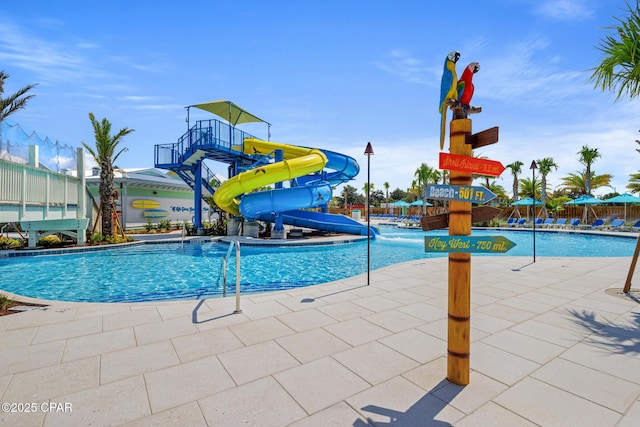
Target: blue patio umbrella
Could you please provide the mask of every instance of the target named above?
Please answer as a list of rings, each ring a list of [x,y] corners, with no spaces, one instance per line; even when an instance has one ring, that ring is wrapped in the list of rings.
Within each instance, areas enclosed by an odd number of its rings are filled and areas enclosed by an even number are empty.
[[[586,222],[587,214],[587,206],[590,205],[602,204],[603,200],[594,197],[589,195],[583,195],[575,199],[565,203],[565,205],[580,206],[584,206],[584,210],[582,220]],[[592,209],[593,214],[597,218],[595,213]]]
[[[542,202],[535,200],[530,197],[526,197],[524,198],[519,200],[510,204],[513,206],[537,206],[542,205]],[[533,214],[534,218],[536,216],[535,212],[534,210]],[[520,217],[519,211],[516,216]]]
[[[391,207],[400,207],[401,209],[401,213],[402,215],[406,215],[406,209],[409,205],[410,204],[402,200],[398,201],[397,201],[390,204]]]
[[[602,204],[603,200],[594,197],[589,195],[583,195],[573,200],[566,202],[565,205],[589,205]]]
[[[422,206],[423,201],[421,200],[417,200],[409,204],[409,206]],[[432,207],[434,205],[430,203],[425,201],[424,206],[428,207]]]
[[[607,199],[603,200],[603,203],[609,204],[618,203],[624,203],[624,219],[626,222],[626,208],[627,204],[640,203],[640,198],[627,193],[626,193]]]
[[[513,206],[531,206],[535,204],[536,206],[541,205],[542,205],[542,202],[535,200],[530,197],[526,197],[524,198],[510,204]]]

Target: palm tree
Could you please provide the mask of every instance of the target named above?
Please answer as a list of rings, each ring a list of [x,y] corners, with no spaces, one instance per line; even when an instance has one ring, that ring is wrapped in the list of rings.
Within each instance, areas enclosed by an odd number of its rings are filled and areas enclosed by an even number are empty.
[[[125,136],[134,131],[133,129],[123,128],[115,135],[111,137],[111,123],[104,117],[101,122],[97,121],[93,113],[89,113],[89,117],[94,130],[95,142],[95,150],[89,146],[84,142],[81,143],[92,156],[101,169],[100,174],[99,195],[101,204],[102,228],[102,232],[104,236],[113,236],[113,228],[112,218],[113,212],[115,191],[114,184],[114,163],[117,159],[127,148],[122,148],[116,153],[118,146],[122,141]]]
[[[561,178],[561,187],[568,195],[574,198],[582,195],[589,194],[587,191],[586,176],[586,172],[580,172],[576,173],[571,173],[566,177]],[[592,172],[590,183],[592,189],[609,186],[613,176],[609,174],[598,175]]]
[[[32,94],[27,94],[38,84],[31,84],[19,89],[18,91],[12,94],[7,97],[3,97],[5,80],[11,76],[3,70],[0,70],[0,124],[8,117],[15,112],[26,107],[28,101],[36,95]],[[0,147],[2,142],[2,128],[0,125]]]
[[[426,215],[425,196],[425,192],[426,186],[430,183],[436,183],[440,180],[441,176],[440,172],[436,169],[429,166],[425,163],[422,163],[418,169],[416,170],[414,175],[417,179],[418,193],[418,198],[422,200],[422,206],[421,211],[422,215]]]
[[[639,193],[640,191],[640,173],[634,173],[630,175],[629,184],[627,184],[626,188],[630,190],[633,193]]]
[[[531,197],[536,200],[539,198],[541,186],[541,181],[537,179],[533,180],[528,178],[524,178],[519,181],[519,190],[518,195],[524,197]]]
[[[547,175],[554,169],[558,170],[558,166],[555,162],[552,157],[547,157],[537,161],[538,170],[541,176],[541,197],[542,209],[545,218],[547,217],[546,200],[547,196],[546,192],[547,186]]]
[[[525,164],[519,160],[505,166],[510,169],[512,173],[514,178],[512,186],[513,198],[513,202],[516,202],[518,199],[518,187],[519,189],[518,180],[518,176],[522,171],[521,167]]]
[[[579,162],[585,165],[585,184],[586,194],[591,195],[592,186],[591,183],[592,175],[591,166],[597,158],[601,157],[600,153],[599,153],[597,148],[592,149],[585,145],[581,149],[578,153],[580,157]]]
[[[16,111],[25,108],[28,101],[36,95],[33,94],[27,95],[28,92],[34,88],[37,84],[28,85],[20,89],[16,92],[5,98],[2,96],[4,93],[4,81],[11,76],[3,70],[0,70],[0,122],[1,122]]]
[[[634,8],[627,4],[629,14],[628,18],[615,18],[621,25],[608,27],[614,30],[614,34],[602,38],[598,48],[604,55],[602,62],[592,70],[590,81],[594,83],[594,88],[599,88],[603,91],[613,91],[617,92],[616,100],[621,100],[625,95],[632,99],[640,95],[640,11],[637,0]]]
[[[374,183],[366,183],[366,181],[363,185],[363,190],[365,193],[365,203],[369,203],[367,204],[369,205],[365,206],[365,211],[368,218],[369,212],[369,206],[371,203],[371,192],[375,187]]]
[[[388,198],[389,200],[389,190],[390,186],[389,182],[385,182],[384,181],[383,186],[385,189],[386,193],[385,202],[387,209],[387,215],[389,215],[390,211],[389,203]]]

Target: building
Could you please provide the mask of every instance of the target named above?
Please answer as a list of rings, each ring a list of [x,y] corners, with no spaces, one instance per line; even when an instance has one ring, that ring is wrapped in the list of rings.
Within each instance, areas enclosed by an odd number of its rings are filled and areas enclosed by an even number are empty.
[[[139,228],[149,223],[156,224],[163,220],[168,220],[173,223],[186,221],[193,224],[195,214],[194,209],[194,191],[174,173],[155,168],[139,169],[116,170],[114,174],[115,187],[118,192],[116,207],[120,217],[120,221],[125,229]],[[94,168],[86,177],[87,186],[99,204],[99,194],[100,172],[99,168]],[[218,218],[205,202],[202,211],[202,217],[210,221],[214,221]]]

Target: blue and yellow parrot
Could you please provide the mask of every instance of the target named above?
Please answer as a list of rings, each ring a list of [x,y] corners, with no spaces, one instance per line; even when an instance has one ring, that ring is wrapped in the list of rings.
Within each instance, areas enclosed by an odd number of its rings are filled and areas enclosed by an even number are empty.
[[[454,51],[448,54],[445,60],[443,73],[441,83],[441,89],[439,110],[441,117],[440,149],[443,150],[444,145],[447,107],[447,99],[458,100],[456,63],[460,57],[460,52]]]

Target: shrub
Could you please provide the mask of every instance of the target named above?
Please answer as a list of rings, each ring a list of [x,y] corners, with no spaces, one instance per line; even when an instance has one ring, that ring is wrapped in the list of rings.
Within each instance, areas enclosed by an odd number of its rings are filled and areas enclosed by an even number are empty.
[[[160,220],[157,226],[158,230],[170,230],[171,228],[171,221],[166,219],[162,219],[164,220]]]
[[[38,241],[38,244],[44,247],[48,247],[61,243],[61,239],[56,235],[49,235],[44,237]]]
[[[123,236],[114,235],[112,236],[107,236],[104,240],[110,244],[117,244],[130,242],[135,240],[128,236],[121,237]]]
[[[98,244],[104,241],[105,239],[105,238],[101,233],[97,232],[91,235],[90,240],[92,244]]]
[[[153,225],[150,219],[147,219],[147,222],[144,227],[147,232],[151,232],[152,228],[153,230]]]
[[[5,309],[12,301],[12,300],[8,298],[5,294],[0,294],[0,309]]]
[[[18,248],[22,246],[22,242],[20,240],[11,238],[0,237],[0,249],[13,249]]]

